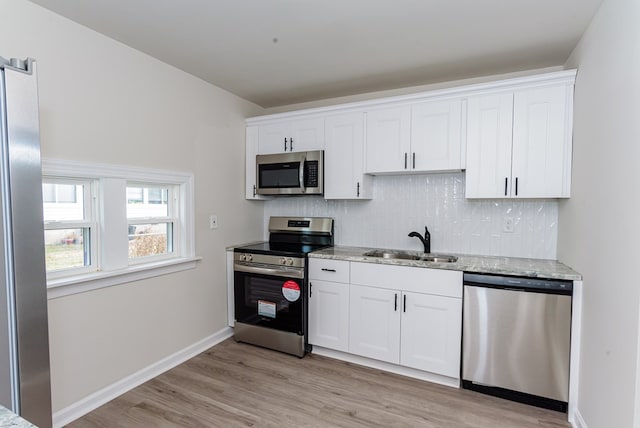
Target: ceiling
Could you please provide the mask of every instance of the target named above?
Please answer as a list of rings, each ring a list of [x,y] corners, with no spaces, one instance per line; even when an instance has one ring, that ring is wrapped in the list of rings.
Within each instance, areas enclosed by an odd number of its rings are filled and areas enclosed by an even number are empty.
[[[563,65],[603,0],[248,0],[31,0],[31,1],[264,107],[270,107],[347,95],[553,66]]]

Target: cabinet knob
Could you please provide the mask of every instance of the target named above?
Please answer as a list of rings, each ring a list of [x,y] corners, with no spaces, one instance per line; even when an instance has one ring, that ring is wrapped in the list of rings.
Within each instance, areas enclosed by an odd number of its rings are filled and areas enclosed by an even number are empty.
[[[284,141],[284,150],[286,153],[287,149],[287,139],[285,136]]]
[[[415,169],[416,154],[417,153],[413,152],[412,157],[412,168]]]
[[[404,168],[407,169],[407,165],[408,153],[405,152],[404,157]]]
[[[396,292],[394,295],[394,311],[397,311],[398,305],[398,295]]]
[[[357,197],[361,196],[360,195],[360,184],[361,183],[357,182]]]
[[[292,153],[293,149],[293,138],[291,137],[289,141],[290,143],[290,150]]]
[[[515,180],[515,196],[518,196],[518,177],[516,177]]]
[[[508,177],[505,177],[504,194],[506,197],[507,195],[508,181]]]

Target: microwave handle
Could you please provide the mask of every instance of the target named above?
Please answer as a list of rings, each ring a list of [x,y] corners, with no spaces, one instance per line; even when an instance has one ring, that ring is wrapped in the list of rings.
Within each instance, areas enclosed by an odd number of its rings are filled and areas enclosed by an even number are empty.
[[[299,183],[301,192],[304,193],[306,192],[306,188],[304,185],[304,168],[306,161],[306,154],[303,154],[301,160],[300,159],[299,178]]]

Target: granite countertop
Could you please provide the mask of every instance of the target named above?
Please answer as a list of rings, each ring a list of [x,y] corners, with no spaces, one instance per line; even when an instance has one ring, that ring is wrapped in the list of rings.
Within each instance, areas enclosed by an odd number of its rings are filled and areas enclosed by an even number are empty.
[[[332,259],[361,262],[442,269],[453,270],[476,273],[485,273],[565,280],[582,280],[582,275],[558,261],[552,260],[472,255],[458,254],[451,254],[458,257],[458,261],[451,263],[439,263],[416,260],[394,259],[385,259],[377,257],[364,257],[364,253],[374,250],[380,250],[376,248],[355,247],[335,246],[310,253],[308,257],[317,258]],[[423,254],[419,252],[405,251],[408,253]]]
[[[11,411],[0,405],[0,428],[7,428],[11,427],[18,428],[35,428],[35,426],[21,417],[17,415]]]

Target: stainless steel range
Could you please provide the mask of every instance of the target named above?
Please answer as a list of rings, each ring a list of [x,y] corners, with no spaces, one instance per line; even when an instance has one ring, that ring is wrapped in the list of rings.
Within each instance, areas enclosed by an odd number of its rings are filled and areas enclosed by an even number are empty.
[[[309,349],[307,334],[308,329],[307,254],[312,251],[334,245],[334,222],[332,218],[316,217],[271,217],[269,223],[270,241],[236,248],[234,250],[234,294],[235,316],[234,340],[242,342],[250,343],[302,357]]]

